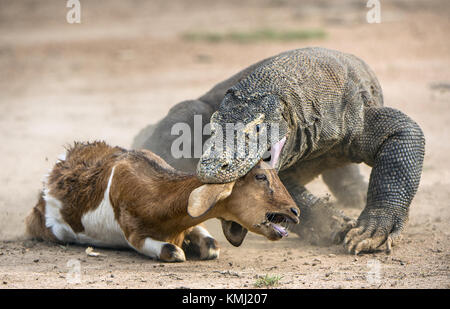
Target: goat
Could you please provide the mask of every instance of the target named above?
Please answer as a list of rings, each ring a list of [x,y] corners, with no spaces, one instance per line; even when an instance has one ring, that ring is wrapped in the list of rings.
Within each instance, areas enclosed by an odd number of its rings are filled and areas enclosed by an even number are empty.
[[[195,175],[175,170],[158,156],[147,150],[128,150],[118,147],[112,147],[103,142],[81,143],[75,142],[57,162],[47,177],[37,203],[26,219],[26,228],[29,236],[55,242],[86,244],[102,247],[131,247],[146,256],[168,262],[179,262],[187,260],[184,250],[193,249],[201,259],[213,259],[219,257],[219,247],[216,241],[200,223],[211,218],[220,218],[223,222],[223,230],[228,240],[238,247],[248,230],[263,235],[272,240],[277,240],[288,234],[281,222],[298,223],[299,210],[273,169],[262,161],[244,177],[234,182],[222,184],[202,184]]]

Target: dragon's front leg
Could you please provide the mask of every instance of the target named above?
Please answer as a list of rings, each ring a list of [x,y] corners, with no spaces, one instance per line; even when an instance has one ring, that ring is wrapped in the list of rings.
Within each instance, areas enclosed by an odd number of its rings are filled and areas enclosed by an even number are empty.
[[[366,207],[359,216],[356,226],[348,232],[344,240],[344,244],[348,251],[355,254],[373,251],[386,243],[388,252],[393,244],[399,239],[408,217],[409,207],[418,187],[421,175],[424,156],[425,141],[423,133],[419,126],[407,116],[401,112],[391,108],[381,107],[379,108],[368,108],[365,113],[364,128],[360,137],[355,140],[352,146],[353,156],[358,157],[373,168],[370,176]]]

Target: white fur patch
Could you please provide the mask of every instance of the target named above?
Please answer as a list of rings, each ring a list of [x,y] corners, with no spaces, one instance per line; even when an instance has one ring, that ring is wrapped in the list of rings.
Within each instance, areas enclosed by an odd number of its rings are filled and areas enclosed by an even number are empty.
[[[116,219],[109,195],[115,168],[113,167],[104,195],[103,199],[97,208],[89,212],[85,213],[81,219],[82,224],[84,228],[84,233],[79,233],[78,236],[80,242],[87,243],[99,246],[116,247],[127,247],[128,245],[122,230]]]
[[[204,228],[200,226],[195,226],[194,229],[194,231],[200,235],[200,236],[204,238],[209,237],[213,238],[211,234]]]
[[[54,197],[48,192],[50,191],[47,187],[49,177],[52,170],[53,169],[49,169],[48,173],[44,175],[42,180],[44,184],[43,197],[46,203],[45,210],[45,223],[47,228],[50,228],[55,237],[60,240],[64,242],[72,242],[76,240],[75,234],[71,227],[64,221],[60,212],[63,206],[61,201]],[[57,163],[63,159],[63,157],[65,161],[66,153],[58,156]]]
[[[72,242],[76,240],[76,236],[72,229],[63,219],[60,212],[62,208],[62,203],[56,198],[49,194],[49,189],[45,188],[43,192],[44,192],[43,197],[46,203],[45,210],[46,227],[51,229],[56,238],[64,242]]]
[[[138,251],[150,257],[155,258],[159,258],[160,254],[161,254],[162,248],[168,242],[163,242],[155,240],[151,238],[147,237],[144,242],[144,243],[143,247],[139,250]]]
[[[168,243],[167,242],[163,242],[147,237],[144,241],[142,248],[138,248],[134,246],[130,243],[128,241],[128,245],[140,253],[155,259],[159,259],[163,246]]]

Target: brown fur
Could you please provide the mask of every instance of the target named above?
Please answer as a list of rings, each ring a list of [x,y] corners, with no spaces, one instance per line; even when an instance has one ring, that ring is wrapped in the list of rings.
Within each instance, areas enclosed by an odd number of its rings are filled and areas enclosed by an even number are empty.
[[[58,240],[53,234],[45,225],[45,201],[43,198],[43,193],[41,192],[39,196],[37,205],[33,208],[31,212],[27,217],[25,221],[26,227],[26,233],[30,236],[35,238],[39,238],[50,241],[58,242]]]
[[[63,204],[61,214],[66,223],[70,225],[76,234],[84,231],[81,219],[84,214],[98,207],[103,198],[113,167],[114,171],[109,196],[115,217],[129,243],[137,250],[141,249],[147,237],[181,247],[186,237],[193,232],[193,227],[210,218],[217,217],[238,222],[252,231],[262,234],[271,239],[277,238],[273,235],[254,226],[263,221],[267,212],[280,212],[291,218],[290,207],[298,209],[276,174],[274,170],[268,170],[258,166],[247,175],[236,182],[231,196],[219,202],[205,214],[196,218],[189,216],[187,212],[189,196],[193,190],[203,185],[195,176],[177,171],[156,155],[149,151],[127,151],[118,147],[110,147],[102,141],[92,143],[76,143],[68,151],[65,160],[56,163],[48,178],[47,186],[50,194]],[[45,202],[42,193],[37,204],[26,220],[27,230],[30,236],[55,241],[58,240],[45,225]],[[170,255],[170,245],[162,251],[160,258],[164,260]],[[266,174],[267,181],[254,180],[256,172]],[[218,245],[213,242],[203,241],[213,247]],[[197,240],[199,236],[192,234],[190,239]]]

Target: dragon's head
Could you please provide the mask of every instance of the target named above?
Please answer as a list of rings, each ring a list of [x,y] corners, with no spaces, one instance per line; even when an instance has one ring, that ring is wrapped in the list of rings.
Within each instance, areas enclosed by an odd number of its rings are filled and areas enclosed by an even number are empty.
[[[275,95],[267,95],[241,98],[235,91],[228,91],[219,108],[211,117],[211,137],[205,144],[204,151],[197,168],[197,175],[204,183],[223,183],[233,181],[245,175],[262,159],[269,163],[271,167],[280,170],[285,155],[284,146],[289,142],[289,126],[285,116],[284,106],[281,100]]]

